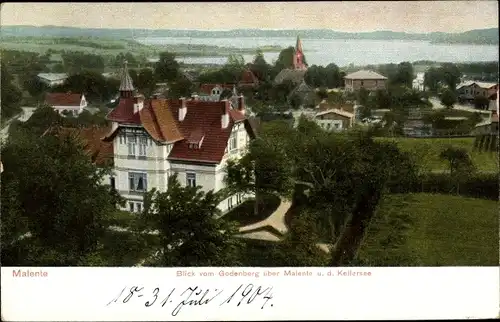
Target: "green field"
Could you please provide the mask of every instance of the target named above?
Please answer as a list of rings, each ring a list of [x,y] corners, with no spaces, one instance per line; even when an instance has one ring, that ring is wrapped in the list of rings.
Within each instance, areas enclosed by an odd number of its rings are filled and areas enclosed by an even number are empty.
[[[415,194],[406,195],[391,195],[385,198],[369,229],[367,236],[360,249],[359,256],[359,265],[379,266],[497,266],[499,259],[499,238],[498,202],[449,195]]]
[[[449,145],[466,149],[470,154],[475,165],[479,171],[494,172],[498,171],[498,154],[491,152],[483,152],[473,151],[474,138],[377,138],[381,140],[393,140],[402,150],[417,154],[416,155],[416,159],[426,168],[430,170],[437,170],[439,171],[448,170],[448,166],[446,162],[440,159],[439,154]]]
[[[165,51],[174,52],[179,56],[191,57],[206,56],[227,56],[233,54],[255,54],[258,48],[244,48],[222,47],[212,45],[190,44],[145,45],[130,39],[111,39],[91,37],[58,38],[54,37],[2,37],[1,49],[12,50],[35,52],[43,54],[50,49],[57,52],[66,51],[78,51],[102,55],[116,55],[122,52],[129,52],[135,55],[142,55],[153,58],[158,56],[159,53]],[[283,49],[278,46],[265,46],[260,49],[264,52],[278,52]]]

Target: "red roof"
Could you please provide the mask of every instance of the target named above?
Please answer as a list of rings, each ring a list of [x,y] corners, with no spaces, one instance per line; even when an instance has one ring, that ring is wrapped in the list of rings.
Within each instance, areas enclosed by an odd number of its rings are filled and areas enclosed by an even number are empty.
[[[250,69],[245,69],[242,75],[240,82],[240,86],[243,85],[250,85],[254,86],[258,85],[258,79]]]
[[[133,107],[134,103],[134,98],[121,98],[119,105],[108,115],[108,119],[120,123],[142,125],[152,138],[161,142],[175,142],[169,158],[180,160],[187,160],[211,162],[220,162],[223,156],[234,123],[247,120],[245,115],[238,110],[231,109],[229,101],[213,101],[184,100],[187,112],[183,121],[178,121],[179,109],[182,104],[181,100],[153,99],[144,101],[144,106],[139,113],[134,113]],[[226,129],[222,129],[221,121],[223,110],[227,110],[230,122]],[[201,143],[201,147],[197,148],[189,147],[191,143]],[[110,141],[117,132],[116,130],[112,135],[108,136],[105,140]],[[253,133],[249,124],[245,124],[248,130]]]
[[[234,123],[245,120],[245,116],[238,111],[230,109],[229,101],[212,102],[194,101],[186,101],[187,113],[183,121],[177,123],[186,140],[176,142],[169,156],[169,159],[176,160],[186,160],[210,162],[216,163],[220,162],[223,157]],[[178,118],[178,113],[181,103],[177,100],[172,100],[168,104],[176,121]],[[226,108],[230,115],[228,128],[223,129],[221,123],[222,111]],[[203,138],[200,148],[190,147],[190,143],[195,143]]]
[[[222,90],[227,89],[232,90],[235,85],[233,84],[201,84],[200,87],[200,92],[205,94],[209,95],[212,93],[212,89],[216,87],[220,87]]]
[[[47,92],[45,100],[48,105],[52,106],[80,106],[81,102],[82,94],[76,93],[48,93]]]

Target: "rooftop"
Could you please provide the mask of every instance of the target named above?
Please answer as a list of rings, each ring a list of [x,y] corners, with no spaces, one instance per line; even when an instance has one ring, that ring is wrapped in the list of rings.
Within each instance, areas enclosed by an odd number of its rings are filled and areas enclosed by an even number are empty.
[[[40,79],[41,78],[51,81],[63,80],[68,78],[68,74],[64,73],[40,73],[37,75]]]
[[[80,106],[83,94],[79,93],[74,93],[68,92],[70,93],[47,93],[45,99],[45,101],[48,105],[53,106]]]
[[[367,80],[365,79],[382,80],[386,79],[388,78],[384,76],[377,73],[373,71],[367,70],[359,70],[359,71],[349,74],[344,77],[346,79],[360,79]]]

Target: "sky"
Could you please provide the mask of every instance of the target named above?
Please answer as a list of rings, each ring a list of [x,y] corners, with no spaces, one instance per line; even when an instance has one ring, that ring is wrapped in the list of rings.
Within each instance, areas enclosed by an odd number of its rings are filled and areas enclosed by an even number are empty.
[[[498,2],[494,0],[472,0],[468,1],[367,1],[357,2],[351,1],[329,2],[225,2],[137,3],[3,3],[1,7],[0,20],[1,25],[24,25],[41,26],[46,25],[97,28],[166,29],[224,30],[242,28],[275,29],[317,29],[322,28],[348,32],[358,32],[384,30],[424,33],[437,31],[448,32],[462,32],[467,30],[498,27]]]

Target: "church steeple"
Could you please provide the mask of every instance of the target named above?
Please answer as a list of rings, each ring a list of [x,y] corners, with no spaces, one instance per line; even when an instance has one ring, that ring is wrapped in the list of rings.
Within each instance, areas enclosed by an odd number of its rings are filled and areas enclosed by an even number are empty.
[[[121,81],[119,90],[120,92],[120,97],[123,98],[130,98],[134,96],[134,88],[132,80],[129,74],[127,65],[127,61],[124,61],[124,63],[121,75]]]
[[[306,65],[304,63],[304,56],[302,47],[302,43],[299,36],[297,36],[297,38],[294,55],[293,60],[294,69],[306,69]]]

